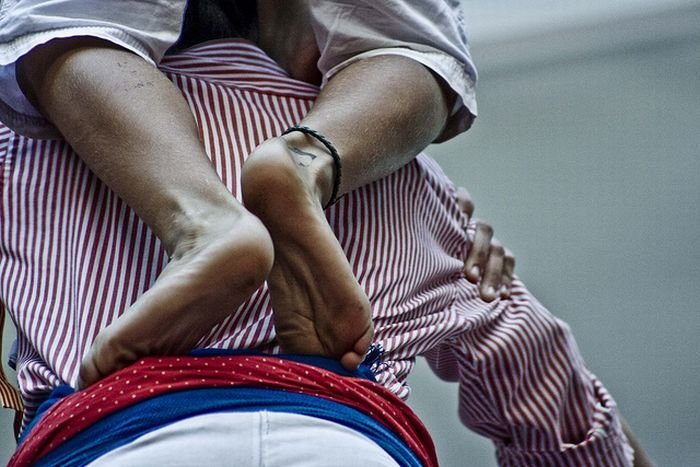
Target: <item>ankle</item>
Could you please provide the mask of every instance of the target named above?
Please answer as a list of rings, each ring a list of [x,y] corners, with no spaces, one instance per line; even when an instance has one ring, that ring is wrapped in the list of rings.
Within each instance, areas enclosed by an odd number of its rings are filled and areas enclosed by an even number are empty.
[[[297,132],[292,132],[281,137],[286,143],[290,149],[295,160],[296,165],[299,170],[304,170],[313,191],[321,206],[325,207],[329,202],[333,193],[335,173],[334,160],[325,147],[316,139],[308,135]]]
[[[237,203],[224,203],[198,202],[190,201],[171,213],[167,228],[159,237],[169,256],[178,258],[185,254],[198,244],[200,239],[205,237],[221,235],[231,230],[240,219],[243,208]]]

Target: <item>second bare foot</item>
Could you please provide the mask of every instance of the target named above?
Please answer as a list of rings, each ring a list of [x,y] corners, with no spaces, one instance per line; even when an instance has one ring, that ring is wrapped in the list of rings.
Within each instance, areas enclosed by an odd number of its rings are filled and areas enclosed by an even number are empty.
[[[255,150],[244,166],[242,181],[244,201],[248,209],[262,220],[273,240],[275,257],[268,281],[278,339],[283,350],[291,353],[318,354],[339,359],[344,367],[354,369],[361,363],[373,337],[373,329],[368,298],[358,283],[345,255],[325,217],[321,202],[323,196],[315,178],[314,164],[324,157],[322,149],[314,148],[316,154],[299,149],[283,138],[275,138],[264,143]]]
[[[262,284],[272,264],[272,244],[265,228],[259,220],[236,203],[237,209],[197,215],[197,221],[188,226],[171,259],[154,284],[117,320],[101,331],[81,365],[79,386],[84,387],[121,368],[149,355],[171,355],[187,353],[217,324],[230,315]]]

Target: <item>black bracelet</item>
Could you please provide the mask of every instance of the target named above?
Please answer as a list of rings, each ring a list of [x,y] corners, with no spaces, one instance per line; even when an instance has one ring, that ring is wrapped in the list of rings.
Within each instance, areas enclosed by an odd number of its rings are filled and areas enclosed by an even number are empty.
[[[337,201],[337,197],[341,181],[342,167],[341,160],[337,150],[331,142],[322,134],[316,130],[306,126],[294,125],[283,132],[282,135],[288,134],[292,132],[300,132],[313,137],[324,145],[332,157],[334,162],[334,180],[332,192],[329,202],[324,207],[324,209],[332,205]]]

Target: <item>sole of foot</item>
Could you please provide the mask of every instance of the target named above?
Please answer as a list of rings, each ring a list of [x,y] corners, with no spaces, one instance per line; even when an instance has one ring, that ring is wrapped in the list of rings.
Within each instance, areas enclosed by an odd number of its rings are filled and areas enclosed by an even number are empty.
[[[273,265],[268,280],[277,335],[283,351],[304,354],[317,354],[338,359],[345,368],[354,369],[361,363],[372,340],[373,330],[369,301],[356,279],[345,255],[326,219],[310,173],[298,160],[285,140],[276,137],[260,145],[247,160],[244,166],[242,178],[243,195],[246,208],[261,219],[272,238],[275,253]]]
[[[171,260],[151,287],[122,315],[98,335],[81,366],[79,386],[84,387],[144,356],[184,354],[192,350],[200,339],[231,314],[263,283],[272,265],[273,252],[271,240],[266,229],[258,219],[241,208],[239,213],[224,212],[198,224],[178,245]]]

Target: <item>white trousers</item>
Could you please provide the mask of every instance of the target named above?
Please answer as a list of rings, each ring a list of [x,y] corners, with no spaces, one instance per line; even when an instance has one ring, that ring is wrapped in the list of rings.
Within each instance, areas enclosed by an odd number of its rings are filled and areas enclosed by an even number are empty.
[[[158,466],[202,466],[329,467],[397,467],[396,461],[378,445],[363,435],[340,424],[304,415],[279,412],[258,411],[216,413],[192,417],[169,425],[144,435],[130,443],[114,450],[93,461],[89,467],[103,467],[124,466],[135,467]]]

